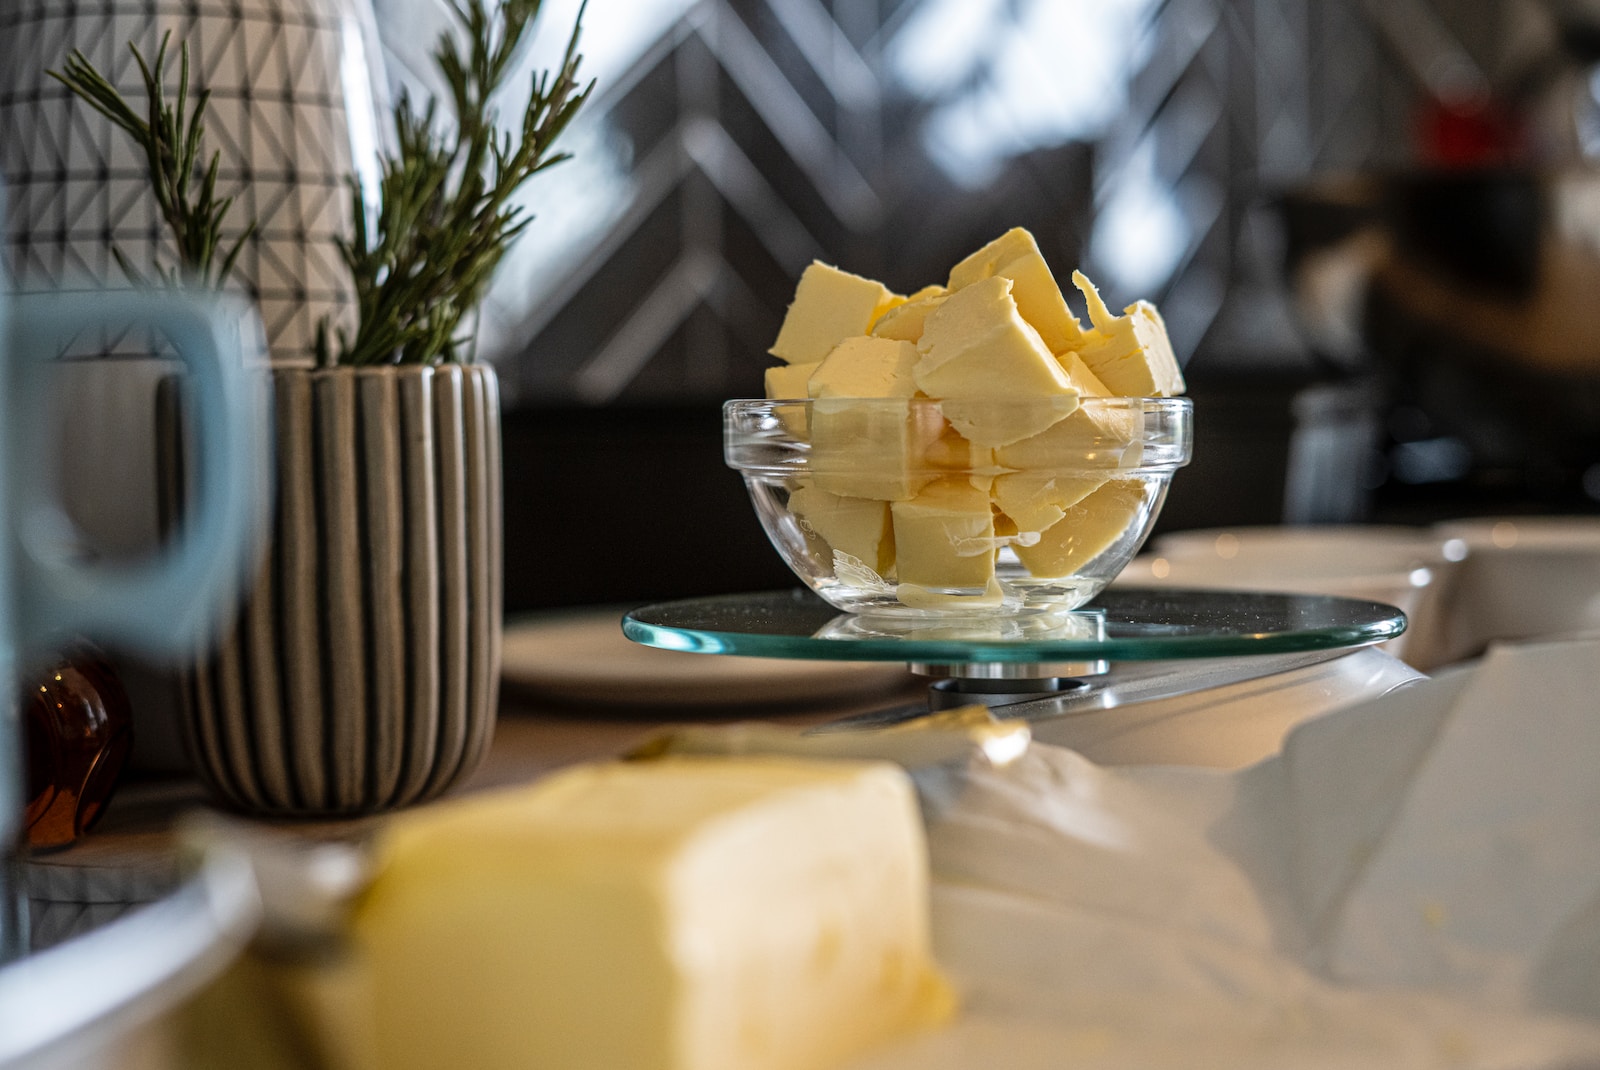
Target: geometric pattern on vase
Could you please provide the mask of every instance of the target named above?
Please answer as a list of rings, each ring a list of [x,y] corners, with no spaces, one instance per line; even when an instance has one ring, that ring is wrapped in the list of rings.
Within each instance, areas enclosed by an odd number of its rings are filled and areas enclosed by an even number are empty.
[[[434,797],[477,767],[490,744],[498,697],[503,573],[499,391],[493,368],[482,365],[274,370],[273,385],[278,488],[270,543],[238,613],[215,649],[183,673],[183,724],[196,771],[215,795],[241,811],[274,815],[351,815],[384,811]],[[182,472],[168,472],[169,513],[175,513]],[[174,428],[170,389],[163,407],[165,428]]]
[[[274,364],[310,364],[317,323],[327,315],[336,324],[350,324],[355,296],[334,240],[351,232],[348,177],[370,181],[378,139],[377,105],[387,97],[369,0],[240,0],[218,10],[178,0],[120,0],[98,5],[22,0],[0,13],[0,162],[8,181],[8,243],[16,284],[27,290],[86,284],[119,287],[128,283],[109,252],[115,243],[137,267],[149,266],[157,252],[173,264],[172,248],[151,193],[146,165],[128,137],[45,72],[61,69],[72,49],[78,49],[141,111],[144,89],[129,41],[152,61],[164,33],[171,30],[166,83],[169,102],[176,95],[179,43],[189,43],[192,90],[210,89],[203,160],[219,151],[219,195],[236,197],[222,234],[225,248],[255,218],[259,230],[241,254],[237,269],[260,311]]]

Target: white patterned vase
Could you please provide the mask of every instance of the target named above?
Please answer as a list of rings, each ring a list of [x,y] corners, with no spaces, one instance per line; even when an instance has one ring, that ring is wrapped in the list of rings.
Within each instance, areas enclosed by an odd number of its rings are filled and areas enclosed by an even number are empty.
[[[354,310],[354,292],[335,242],[351,234],[351,177],[372,191],[384,129],[379,110],[387,96],[371,0],[240,0],[202,5],[185,0],[106,0],[92,4],[42,0],[13,0],[0,5],[0,165],[9,181],[8,238],[16,283],[22,289],[128,284],[110,252],[117,245],[137,267],[174,259],[151,189],[144,161],[127,136],[50,76],[76,48],[141,112],[145,92],[130,42],[152,61],[166,32],[173,36],[166,68],[168,100],[176,97],[179,42],[187,42],[191,55],[191,90],[209,89],[204,157],[220,152],[219,194],[236,198],[223,229],[224,244],[231,243],[254,218],[259,230],[240,257],[238,272],[257,301],[274,365],[310,365],[318,323],[325,317],[347,325]]]

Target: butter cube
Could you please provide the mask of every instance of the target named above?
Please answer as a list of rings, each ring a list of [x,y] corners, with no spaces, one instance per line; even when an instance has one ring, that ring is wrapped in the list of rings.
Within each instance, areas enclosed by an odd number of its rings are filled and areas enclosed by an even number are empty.
[[[955,293],[929,315],[917,347],[922,355],[912,372],[916,386],[930,397],[941,399],[944,416],[964,436],[981,446],[1000,446],[1034,435],[1054,424],[1077,407],[1078,395],[1059,363],[1041,341],[1037,332],[1020,317],[1012,293],[1012,280],[999,276],[977,282]]]
[[[812,373],[820,367],[821,361],[800,364],[783,364],[766,369],[764,376],[765,396],[770,400],[803,399],[808,397],[807,383]]]
[[[947,425],[942,434],[927,446],[923,459],[928,468],[955,473],[963,473],[974,487],[987,491],[991,485],[994,477],[1000,470],[994,461],[994,449],[975,444]]]
[[[789,507],[799,520],[803,528],[824,543],[834,555],[847,555],[882,577],[891,575],[896,564],[888,503],[880,500],[842,497],[808,484],[803,484],[790,495]],[[856,574],[847,570],[840,578]]]
[[[1147,301],[1138,301],[1126,308],[1122,317],[1112,315],[1092,283],[1080,272],[1074,272],[1073,281],[1085,296],[1093,329],[1086,333],[1077,351],[1087,365],[1115,395],[1133,397],[1167,397],[1182,394],[1186,387],[1163,321],[1155,307]]]
[[[949,398],[938,403],[944,418],[963,435],[976,444],[991,448],[1001,447],[1049,428],[1078,409],[1081,400],[1075,394],[1038,398]]]
[[[884,763],[678,757],[576,767],[525,788],[473,797],[400,814],[383,832],[378,878],[358,907],[353,928],[369,966],[384,1070],[563,1068],[567,1070],[806,1070],[834,1066],[894,1035],[945,1016],[952,1004],[929,951],[926,854],[914,792],[901,769]]]
[[[1032,234],[1024,228],[1013,228],[955,265],[949,275],[949,290],[956,290],[998,275],[1013,280],[1013,294],[1022,317],[1036,329],[1052,354],[1081,345],[1083,330],[1069,309],[1061,290],[1043,257]]]
[[[1030,546],[1014,544],[1013,549],[1020,561],[1034,577],[1055,578],[1073,574],[1117,541],[1151,504],[1142,485],[1136,480],[1111,480],[1067,509],[1063,518],[1043,531],[1038,542]]]
[[[1119,402],[1104,406],[1082,406],[1074,414],[1063,433],[1076,432],[1085,449],[1100,449],[1126,445],[1139,437],[1143,424],[1143,410],[1141,405]],[[1109,398],[1118,396],[1096,376],[1078,353],[1069,352],[1058,355],[1058,360],[1081,397]]]
[[[988,494],[964,479],[948,476],[927,485],[914,499],[890,503],[898,575],[901,583],[945,591],[960,590],[972,593],[985,591],[994,579],[995,535],[993,515]]]
[[[818,488],[839,496],[887,501],[909,499],[935,476],[921,460],[927,447],[942,432],[942,420],[927,406],[912,406],[907,402],[916,389],[910,373],[919,356],[916,347],[907,342],[863,336],[841,341],[811,376],[807,385],[813,396],[810,432],[812,448],[808,466]]]
[[[1138,402],[1117,400],[1103,406],[1092,403],[1082,404],[1068,416],[1040,433],[995,449],[995,463],[1002,468],[1015,471],[1056,472],[1071,469],[1109,470],[1136,464],[1140,456],[1138,442],[1143,426],[1143,411]],[[1069,377],[1085,398],[1105,398],[1107,390],[1092,374],[1077,355],[1069,353],[1060,358]]]
[[[885,296],[878,302],[873,311],[872,321],[873,325],[886,314],[892,310],[906,303],[910,299],[905,295],[897,294],[885,288]]]
[[[1062,520],[1069,509],[1105,483],[1107,476],[1043,472],[1019,472],[995,476],[991,490],[995,505],[1014,523],[1019,532],[1043,532]]]
[[[820,262],[813,262],[803,273],[776,340],[769,353],[792,365],[820,361],[843,339],[869,333],[881,305],[886,307],[893,295],[879,282],[851,274]]]
[[[920,358],[917,347],[909,342],[863,335],[845,339],[833,348],[808,378],[807,389],[811,398],[909,398],[917,392],[911,371]]]
[[[941,287],[933,287],[931,293],[925,289],[904,303],[889,311],[876,321],[871,332],[876,336],[914,342],[920,341],[928,315],[942,304],[948,293]]]
[[[809,471],[818,487],[840,496],[893,501],[910,499],[938,474],[922,460],[929,446],[939,435],[944,424],[928,406],[911,406],[905,398],[878,399],[819,399],[812,401]]]

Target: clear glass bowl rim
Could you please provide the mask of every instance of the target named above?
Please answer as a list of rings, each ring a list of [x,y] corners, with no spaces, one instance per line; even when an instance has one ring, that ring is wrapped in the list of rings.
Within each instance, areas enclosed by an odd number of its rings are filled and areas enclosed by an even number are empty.
[[[807,440],[791,433],[783,423],[778,410],[813,405],[817,399],[757,399],[732,399],[723,404],[724,458],[729,467],[748,474],[791,475],[806,463]],[[1122,470],[1123,475],[1134,478],[1153,471],[1173,471],[1191,462],[1193,447],[1193,401],[1186,397],[1148,398],[1118,397],[1080,399],[1082,408],[1124,412],[1136,407],[1146,415],[1143,432],[1136,440],[1147,452],[1140,464]],[[911,398],[825,399],[830,402],[853,402],[906,407],[908,412],[919,407],[938,407],[939,399],[915,397]],[[1082,467],[1099,471],[1108,467],[1103,460],[1092,460],[1086,450]],[[1075,467],[1072,455],[1063,454],[1052,468],[1070,469]],[[1046,399],[1024,399],[1019,405],[1042,404]],[[747,455],[756,450],[771,451],[761,457]],[[1132,444],[1107,442],[1107,446]]]

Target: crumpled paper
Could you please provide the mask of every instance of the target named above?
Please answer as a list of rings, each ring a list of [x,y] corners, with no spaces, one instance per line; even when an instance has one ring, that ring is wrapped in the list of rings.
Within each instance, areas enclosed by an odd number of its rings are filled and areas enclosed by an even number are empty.
[[[1600,1066],[1600,641],[1587,639],[1493,649],[1482,661],[1300,725],[1276,757],[1236,772],[1176,767],[1098,767],[1071,751],[1040,744],[1006,767],[975,763],[918,772],[929,821],[936,954],[964,992],[964,1011],[953,1025],[881,1051],[857,1070],[1038,1068],[1519,1068]]]

